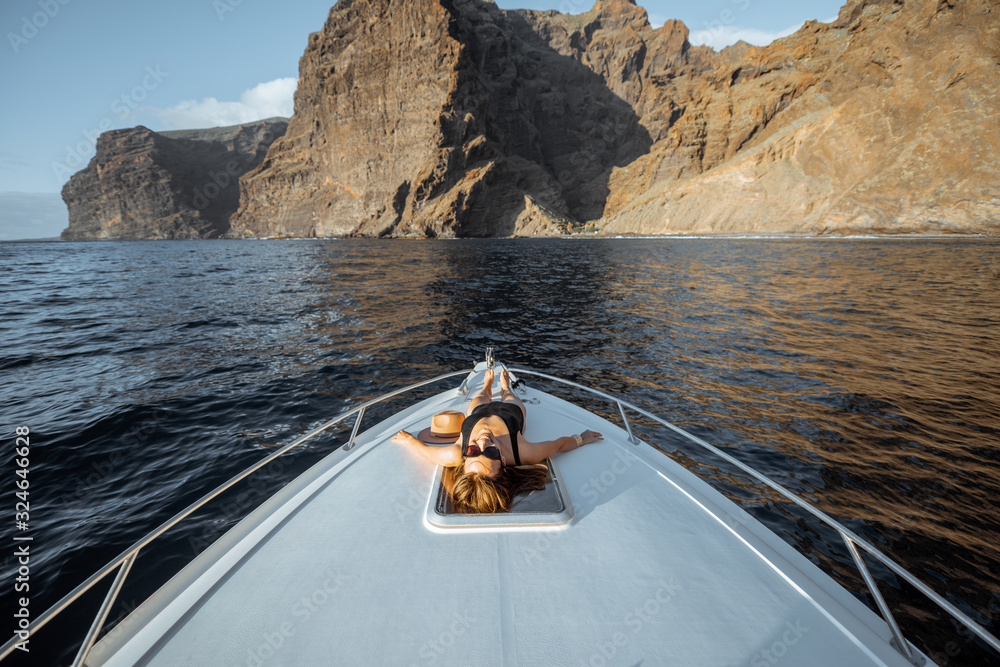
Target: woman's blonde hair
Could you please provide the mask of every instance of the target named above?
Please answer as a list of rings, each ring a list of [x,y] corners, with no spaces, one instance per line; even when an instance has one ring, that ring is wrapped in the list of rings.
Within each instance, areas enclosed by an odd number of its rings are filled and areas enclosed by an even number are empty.
[[[511,467],[503,467],[497,476],[491,478],[481,474],[465,472],[462,465],[445,469],[443,481],[457,513],[493,513],[509,511],[514,497],[520,493],[544,488],[548,473],[544,466],[523,468]]]

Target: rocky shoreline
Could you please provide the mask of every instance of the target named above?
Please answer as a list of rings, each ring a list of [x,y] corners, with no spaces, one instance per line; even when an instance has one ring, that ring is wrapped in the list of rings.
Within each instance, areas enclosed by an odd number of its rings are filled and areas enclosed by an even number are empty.
[[[600,0],[588,13],[572,16],[553,11],[503,10],[485,0],[339,0],[320,32],[311,34],[301,61],[294,113],[285,127],[263,121],[231,182],[201,209],[193,205],[197,189],[233,157],[225,141],[204,140],[199,166],[168,145],[181,139],[139,128],[102,134],[95,159],[63,189],[71,220],[63,238],[350,237],[447,237],[564,235],[596,231],[605,236],[790,234],[817,235],[1000,235],[1000,76],[1000,0],[951,0],[929,3],[888,0],[848,0],[832,23],[809,22],[794,34],[760,48],[740,44],[718,51],[689,44],[687,27],[675,20],[653,29],[644,10],[628,0]]]

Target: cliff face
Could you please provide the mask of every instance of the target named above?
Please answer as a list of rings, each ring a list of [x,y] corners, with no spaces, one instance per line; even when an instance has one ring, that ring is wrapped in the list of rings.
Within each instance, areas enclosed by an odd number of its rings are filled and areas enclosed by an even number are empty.
[[[229,231],[229,218],[238,206],[238,178],[262,162],[271,143],[284,132],[288,120],[275,118],[232,127],[157,133],[143,127],[105,132],[98,138],[95,156],[86,168],[73,175],[63,188],[62,195],[69,210],[69,227],[61,234],[65,240],[215,238]]]
[[[599,0],[592,10],[576,17],[553,11],[501,10],[486,0],[340,0],[301,58],[294,113],[285,132],[264,129],[253,151],[225,149],[247,157],[239,180],[239,207],[229,220],[233,236],[507,236],[596,228],[605,233],[811,232],[1000,232],[1000,0],[849,0],[831,24],[808,23],[797,33],[758,49],[741,43],[718,52],[688,43],[688,29],[676,20],[654,29],[632,0]],[[102,135],[96,160],[66,185],[64,196],[72,212],[67,238],[210,237],[224,233],[238,196],[234,185],[196,206],[196,189],[209,187],[224,160],[201,155],[188,140],[142,128]]]
[[[612,194],[602,229],[608,233],[803,232],[807,233],[1000,232],[1000,121],[995,111],[1000,101],[1000,4],[995,0],[851,0],[832,24],[809,23],[795,34],[761,48],[752,48],[734,63],[722,65],[692,87],[693,94],[683,102],[684,111],[647,154],[613,174],[610,187]]]
[[[312,35],[302,60],[294,112],[287,134],[273,146],[265,163],[242,179],[241,207],[233,221],[234,232],[255,235],[277,232],[304,235],[504,235],[556,230],[574,219],[596,219],[603,211],[611,167],[627,164],[649,149],[651,141],[634,110],[611,90],[601,76],[572,57],[555,51],[534,31],[522,13],[500,11],[494,4],[473,0],[343,0],[334,7],[322,31]],[[587,154],[578,150],[610,124],[616,139]]]
[[[606,233],[997,231],[998,225],[998,43],[998,0],[850,0],[832,24],[809,23],[796,34],[761,49],[740,45],[719,52],[689,45],[687,28],[676,20],[652,30],[642,9],[627,0],[600,0],[590,12],[579,15],[500,9],[479,0],[342,0],[332,11],[322,32],[312,35],[301,65],[295,112],[287,136],[274,145],[265,163],[242,179],[241,207],[234,219],[234,233],[321,235],[500,235],[550,232],[592,220]]]

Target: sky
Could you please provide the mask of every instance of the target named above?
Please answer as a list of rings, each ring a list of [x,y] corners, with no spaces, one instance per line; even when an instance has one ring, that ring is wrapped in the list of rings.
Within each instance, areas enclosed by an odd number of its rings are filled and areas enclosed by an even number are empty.
[[[332,0],[168,0],[3,0],[0,4],[0,96],[0,240],[54,236],[68,223],[56,205],[62,185],[94,156],[94,142],[101,131],[144,125],[155,131],[231,125],[279,115],[290,116],[300,60],[309,34],[323,28]],[[721,48],[740,39],[760,46],[796,30],[806,19],[829,20],[837,15],[841,0],[639,0],[655,28],[668,19],[680,19],[691,29],[690,42]],[[501,8],[555,9],[572,15],[589,11],[593,0],[497,0]]]

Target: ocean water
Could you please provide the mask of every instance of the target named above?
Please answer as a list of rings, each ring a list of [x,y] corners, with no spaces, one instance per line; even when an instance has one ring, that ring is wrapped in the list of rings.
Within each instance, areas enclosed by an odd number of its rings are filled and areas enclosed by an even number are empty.
[[[492,344],[499,359],[600,388],[644,407],[724,449],[798,493],[866,538],[995,633],[1000,620],[1000,241],[986,239],[554,239],[398,241],[342,240],[59,243],[0,243],[0,429],[11,514],[16,500],[15,427],[30,427],[30,519],[27,532],[6,521],[1,555],[4,609],[14,611],[15,534],[31,536],[30,607],[34,617],[155,527],[221,482],[318,423],[364,400],[439,373],[467,368]],[[340,428],[279,460],[142,552],[110,617],[114,623],[262,499],[347,439]],[[637,420],[639,435],[690,466],[864,599],[864,588],[840,539],[739,472],[657,426]],[[986,654],[890,572],[871,567],[907,630],[944,664],[986,664]],[[32,640],[31,664],[68,664],[108,584],[102,584]],[[445,385],[375,411],[368,423]],[[581,397],[529,379],[529,383],[576,400]],[[603,405],[589,406],[617,420]]]

